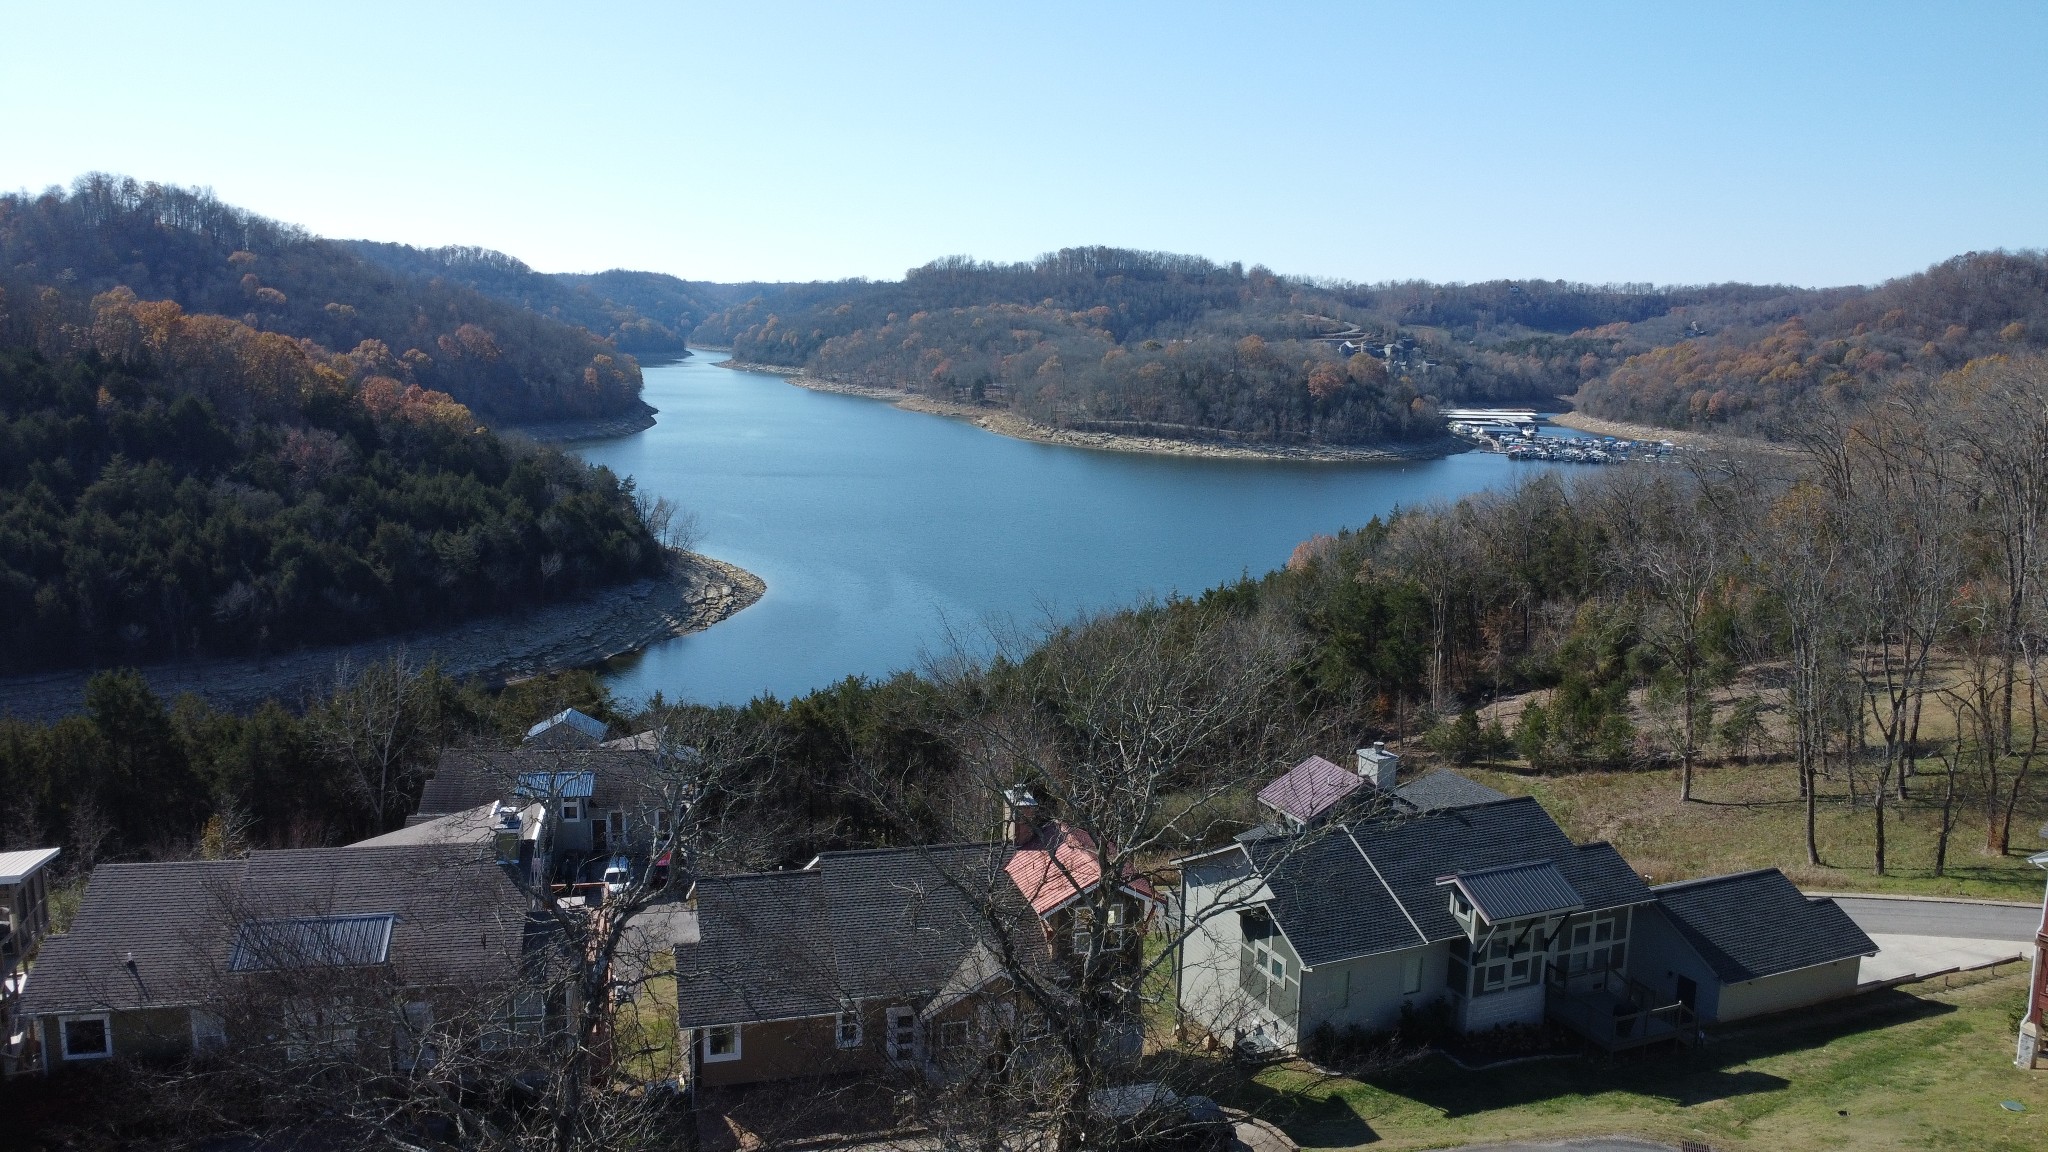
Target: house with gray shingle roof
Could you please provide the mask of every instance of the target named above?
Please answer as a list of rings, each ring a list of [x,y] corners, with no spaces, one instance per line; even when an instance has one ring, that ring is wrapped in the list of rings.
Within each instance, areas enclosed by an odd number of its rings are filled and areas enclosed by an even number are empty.
[[[103,865],[95,871],[69,930],[45,940],[17,1009],[32,1028],[35,1064],[44,1070],[105,1059],[175,1057],[210,1045],[291,1043],[284,1021],[319,1015],[299,1000],[349,996],[393,1010],[473,1012],[476,996],[513,995],[527,960],[546,938],[528,912],[528,901],[503,868],[470,846],[431,844],[253,852],[239,859]],[[389,1050],[392,1031],[357,1012],[348,1042]],[[326,1028],[321,1042],[335,1042],[335,1028]]]
[[[1465,1032],[1559,1020],[1610,1051],[1663,1040],[1692,1041],[1700,1024],[1853,992],[1860,958],[1876,949],[1831,902],[1808,902],[1775,870],[1652,890],[1610,844],[1575,844],[1531,797],[1477,799],[1482,787],[1457,777],[1431,785],[1445,802],[1387,805],[1317,828],[1242,837],[1228,848],[1183,860],[1179,909],[1189,928],[1178,968],[1179,1004],[1188,1021],[1231,1043],[1289,1050],[1319,1028],[1387,1030],[1406,1012],[1443,1002]]]
[[[1695,1009],[1702,1023],[1723,1022],[1784,1010],[1852,994],[1858,986],[1861,958],[1877,954],[1878,947],[1832,899],[1806,897],[1778,869],[1771,868],[1657,886],[1658,916],[1645,920],[1635,969],[1640,979],[1662,988]]]
[[[1030,1008],[1009,987],[1017,964],[1056,976],[1060,965],[1138,962],[1143,929],[1158,899],[1140,880],[1103,892],[1099,861],[1085,837],[1055,820],[1041,818],[1029,794],[1015,789],[1006,796],[1008,839],[984,843],[825,852],[799,870],[698,879],[692,889],[697,936],[675,947],[677,1020],[699,1084],[721,1086],[827,1073],[919,1072],[943,1064],[951,1053],[1033,1043]]]

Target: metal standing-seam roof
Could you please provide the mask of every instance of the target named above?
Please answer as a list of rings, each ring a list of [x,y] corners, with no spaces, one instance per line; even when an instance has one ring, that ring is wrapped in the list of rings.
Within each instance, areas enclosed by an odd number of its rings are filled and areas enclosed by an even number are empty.
[[[59,855],[61,850],[57,848],[43,848],[0,852],[0,884],[18,884],[27,877],[45,866]]]
[[[1554,863],[1547,859],[1453,874],[1438,881],[1439,885],[1453,886],[1460,891],[1488,924],[1541,916],[1565,914],[1582,910],[1585,903]]]
[[[1362,777],[1319,756],[1312,755],[1264,787],[1257,795],[1260,802],[1304,824],[1309,823],[1328,812],[1363,785]]]
[[[1765,869],[1663,885],[1653,889],[1664,915],[1724,982],[1735,983],[1879,952],[1876,945],[1832,899],[1808,899],[1779,869]]]

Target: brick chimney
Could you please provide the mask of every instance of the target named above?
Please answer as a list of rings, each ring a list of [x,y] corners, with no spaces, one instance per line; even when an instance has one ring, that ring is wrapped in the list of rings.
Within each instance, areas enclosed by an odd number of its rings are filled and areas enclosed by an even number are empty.
[[[1399,755],[1387,750],[1384,741],[1375,741],[1372,747],[1357,749],[1358,774],[1368,783],[1381,790],[1391,792],[1396,785],[1399,765]]]
[[[1039,804],[1028,789],[1020,785],[1003,791],[1003,832],[1006,839],[1015,847],[1022,847],[1032,842],[1037,836],[1040,817]]]

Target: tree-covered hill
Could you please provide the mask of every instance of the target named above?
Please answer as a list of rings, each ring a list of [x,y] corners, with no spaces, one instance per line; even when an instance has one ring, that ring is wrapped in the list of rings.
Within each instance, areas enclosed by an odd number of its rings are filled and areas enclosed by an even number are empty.
[[[79,323],[52,328],[0,314],[0,457],[0,672],[203,654],[252,653],[341,641],[523,607],[660,570],[662,554],[626,481],[556,452],[517,448],[483,428],[453,397],[392,375],[388,351],[360,346],[346,356],[227,317],[187,313],[173,301],[141,301],[123,287],[94,298]]]
[[[1817,402],[1859,404],[1906,375],[1932,379],[1973,359],[2048,345],[2048,255],[2038,252],[1970,253],[1868,290],[1846,289],[1788,297],[1758,308],[1690,307],[1673,310],[1689,327],[1674,339],[1641,323],[1616,335],[1618,345],[1639,348],[1610,371],[1589,381],[1578,399],[1594,415],[1674,427],[1726,428],[1768,436],[1781,432],[1802,406]]]
[[[71,190],[0,196],[0,282],[20,323],[51,328],[87,323],[91,297],[124,286],[143,299],[171,299],[190,312],[234,316],[253,329],[309,339],[327,348],[379,357],[396,380],[449,394],[487,419],[510,422],[642,413],[640,370],[632,358],[580,326],[485,294],[454,280],[397,273],[362,258],[344,246],[222,203],[206,192],[93,174],[76,181]]]
[[[770,285],[691,282],[666,274],[615,269],[593,274],[539,273],[515,257],[488,249],[460,246],[423,249],[401,244],[352,240],[338,242],[343,248],[376,265],[403,276],[443,280],[565,323],[577,325],[613,342],[621,351],[638,354],[687,355],[687,336],[711,313],[775,288]]]
[[[938,397],[1003,404],[1052,426],[1135,431],[1199,438],[1222,435],[1276,443],[1363,443],[1440,436],[1437,404],[1551,400],[1635,351],[1617,333],[1653,325],[1685,307],[1747,307],[1787,296],[1789,289],[1730,285],[1680,289],[1507,281],[1475,285],[1392,284],[1369,286],[1314,281],[1187,256],[1104,248],[1066,249],[1027,263],[1000,265],[950,257],[913,270],[901,281],[794,284],[715,314],[696,330],[697,342],[732,346],[739,359],[795,367],[849,382],[910,387]]]

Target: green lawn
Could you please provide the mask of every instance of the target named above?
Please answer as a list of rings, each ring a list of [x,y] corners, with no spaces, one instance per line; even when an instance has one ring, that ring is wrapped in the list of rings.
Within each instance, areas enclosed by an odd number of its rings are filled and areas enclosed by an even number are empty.
[[[2008,966],[2003,974],[1950,990],[1936,983],[1856,998],[1721,1035],[1701,1049],[1526,1063],[1472,1073],[1434,1056],[1368,1082],[1321,1076],[1301,1063],[1271,1066],[1223,1095],[1279,1125],[1305,1148],[1435,1148],[1519,1138],[1546,1139],[1615,1134],[1669,1142],[1698,1141],[1720,1150],[1787,1152],[1828,1149],[1970,1149],[1976,1152],[2035,1152],[2048,1147],[2048,1072],[2023,1073],[2011,1065],[2015,1019],[2025,992],[2025,969]],[[2028,1111],[2016,1114],[1999,1107],[2003,1100],[2021,1101]]]
[[[1874,874],[1874,819],[1868,804],[1852,808],[1842,785],[1823,781],[1817,826],[1823,865],[1806,864],[1803,805],[1796,799],[1796,779],[1788,764],[1702,766],[1695,771],[1694,803],[1679,802],[1676,769],[1538,776],[1521,772],[1475,768],[1459,770],[1510,795],[1534,795],[1576,841],[1607,840],[1655,883],[1768,866],[1779,867],[1804,889],[1965,896],[2039,903],[2043,895],[2044,873],[2026,864],[2024,855],[2041,849],[2038,831],[2048,815],[2048,778],[2030,789],[2013,826],[2012,854],[1986,854],[1984,820],[1975,803],[1958,804],[1945,876],[1932,874],[1937,827],[1936,779],[1918,779],[1915,798],[1888,810],[1888,875]]]

